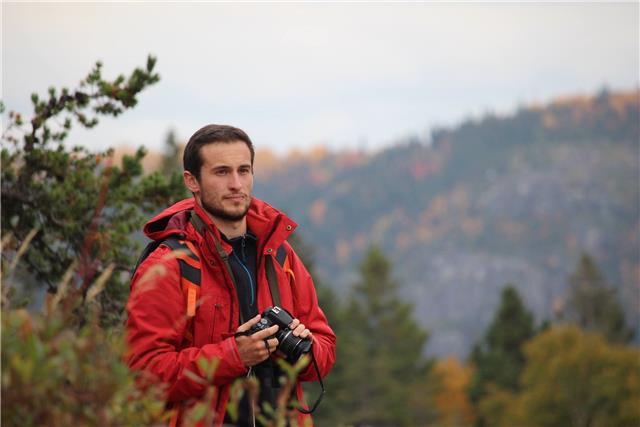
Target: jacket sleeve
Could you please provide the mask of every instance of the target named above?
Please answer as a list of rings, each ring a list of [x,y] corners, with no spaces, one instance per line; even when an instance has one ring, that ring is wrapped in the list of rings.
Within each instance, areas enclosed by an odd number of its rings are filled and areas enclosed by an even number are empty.
[[[198,366],[197,361],[201,358],[219,360],[214,379],[214,385],[218,386],[228,383],[247,372],[240,358],[234,337],[230,337],[220,342],[199,347],[180,348],[186,326],[186,301],[181,290],[179,266],[178,262],[170,253],[169,249],[161,245],[141,265],[133,278],[128,302],[127,339],[128,346],[127,363],[131,369],[145,371],[167,386],[168,401],[173,402],[201,396],[207,386],[190,377],[189,371],[201,378],[205,375]]]
[[[315,287],[311,276],[302,262],[293,249],[288,245],[290,264],[293,275],[292,291],[294,302],[294,315],[313,333],[313,343],[312,350],[322,377],[326,376],[334,365],[336,356],[336,336],[331,328],[325,315],[318,303]],[[307,381],[313,381],[318,379],[312,363],[300,374],[300,380]]]

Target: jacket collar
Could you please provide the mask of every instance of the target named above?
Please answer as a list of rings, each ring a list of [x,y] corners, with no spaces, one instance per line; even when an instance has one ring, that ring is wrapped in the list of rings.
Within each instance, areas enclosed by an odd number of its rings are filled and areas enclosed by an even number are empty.
[[[189,198],[176,203],[151,219],[144,227],[144,233],[153,240],[163,240],[173,235],[181,235],[188,239],[200,242],[203,237],[193,235],[198,234],[189,221],[190,210],[194,212],[221,243],[225,251],[230,252],[231,248],[226,242],[222,241],[220,232],[203,209],[196,203],[194,198]],[[267,254],[274,253],[296,228],[297,224],[284,214],[263,201],[253,197],[247,215],[247,225],[258,239],[258,251]]]

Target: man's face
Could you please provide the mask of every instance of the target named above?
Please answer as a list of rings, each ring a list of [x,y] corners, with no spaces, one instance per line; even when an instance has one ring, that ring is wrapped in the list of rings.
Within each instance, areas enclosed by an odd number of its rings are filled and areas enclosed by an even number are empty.
[[[235,141],[230,143],[210,143],[200,148],[200,155],[202,162],[199,179],[188,172],[184,173],[186,186],[195,194],[197,200],[206,211],[216,219],[231,222],[241,221],[247,214],[251,199],[253,180],[253,172],[251,164],[251,155],[249,149],[243,141]]]

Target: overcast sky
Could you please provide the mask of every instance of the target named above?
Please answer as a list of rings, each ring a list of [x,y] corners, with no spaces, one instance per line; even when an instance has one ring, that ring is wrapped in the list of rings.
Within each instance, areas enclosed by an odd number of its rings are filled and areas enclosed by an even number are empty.
[[[185,3],[15,3],[2,1],[2,98],[7,108],[29,114],[31,92],[44,94],[50,85],[74,87],[98,59],[104,63],[104,76],[111,78],[144,64],[148,53],[156,54],[161,81],[141,94],[139,105],[116,120],[106,119],[94,131],[73,131],[69,142],[100,148],[123,144],[161,148],[167,131],[173,127],[180,139],[185,139],[206,123],[230,123],[246,130],[258,147],[268,147],[280,152],[324,143],[333,148],[379,148],[411,135],[425,136],[434,125],[453,125],[471,115],[476,117],[486,111],[507,112],[523,104],[548,101],[555,96],[596,92],[605,85],[613,89],[633,89],[639,85],[639,2],[617,3],[385,3]]]

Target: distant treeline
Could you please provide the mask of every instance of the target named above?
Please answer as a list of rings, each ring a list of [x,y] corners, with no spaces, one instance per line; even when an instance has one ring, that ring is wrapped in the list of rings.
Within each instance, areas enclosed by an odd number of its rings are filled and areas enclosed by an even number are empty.
[[[319,150],[281,160],[265,155],[265,170],[261,169],[261,157],[256,159],[256,194],[285,211],[300,223],[300,235],[317,248],[317,273],[338,293],[347,292],[354,279],[357,263],[371,244],[377,244],[391,261],[401,281],[400,296],[415,303],[415,317],[433,333],[428,349],[440,355],[454,353],[464,358],[487,325],[499,299],[501,284],[513,282],[538,320],[553,318],[555,307],[564,305],[566,279],[584,251],[592,254],[610,281],[618,288],[630,323],[639,324],[638,290],[638,224],[640,220],[638,191],[639,161],[639,91],[609,93],[603,89],[598,95],[568,98],[540,106],[522,108],[508,116],[487,115],[479,119],[468,120],[453,128],[434,130],[429,140],[411,139],[378,153],[335,153]]]

